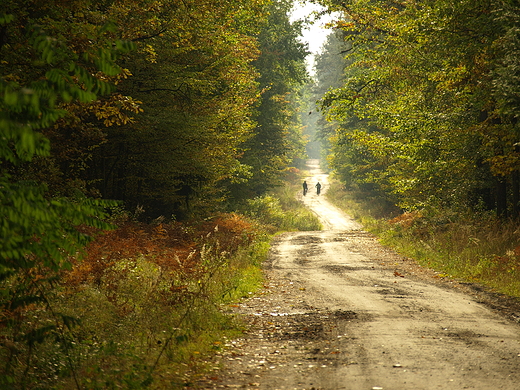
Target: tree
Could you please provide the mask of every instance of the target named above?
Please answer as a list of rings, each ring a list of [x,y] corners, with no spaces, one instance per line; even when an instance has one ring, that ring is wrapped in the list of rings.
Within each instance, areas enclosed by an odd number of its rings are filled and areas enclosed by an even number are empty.
[[[505,4],[488,1],[469,2],[429,1],[398,3],[389,1],[363,2],[329,3],[333,9],[341,10],[346,18],[338,23],[352,41],[352,48],[347,54],[348,65],[344,85],[326,95],[322,104],[328,109],[329,118],[343,123],[337,134],[337,141],[348,140],[346,149],[337,143],[335,158],[349,158],[353,150],[361,148],[377,166],[366,171],[355,180],[374,183],[397,198],[398,204],[407,209],[442,206],[460,208],[471,207],[478,203],[488,207],[497,207],[499,214],[505,214],[503,185],[517,168],[514,146],[517,141],[515,126],[503,104],[504,100],[497,88],[498,76],[508,67],[502,44],[508,34],[501,19],[507,15],[511,23],[511,12]],[[347,123],[355,118],[362,120]]]
[[[109,93],[111,89],[110,79],[116,77],[121,70],[115,62],[118,55],[131,49],[132,45],[115,38],[113,25],[107,24],[96,25],[80,23],[73,25],[75,34],[65,35],[64,25],[58,21],[63,17],[63,9],[52,3],[41,6],[35,3],[28,3],[24,9],[13,2],[8,2],[0,19],[2,36],[0,46],[2,77],[0,81],[0,91],[3,97],[0,101],[0,166],[2,170],[3,220],[3,265],[16,268],[28,261],[27,257],[35,247],[35,242],[45,234],[56,234],[53,240],[48,240],[49,245],[57,240],[50,251],[59,258],[57,250],[67,239],[58,240],[59,232],[53,233],[51,226],[59,230],[62,220],[46,216],[46,211],[56,210],[56,214],[78,213],[74,220],[86,222],[96,212],[90,207],[85,208],[84,214],[74,206],[62,201],[44,199],[45,185],[24,180],[24,165],[39,156],[48,156],[50,152],[50,143],[43,133],[67,115],[66,105],[87,104],[94,100],[98,94]],[[34,218],[41,222],[41,226],[30,221]],[[91,38],[91,45],[86,45],[86,38]],[[62,228],[69,229],[70,220]]]
[[[344,79],[344,71],[347,64],[344,58],[344,53],[348,51],[350,47],[349,43],[345,41],[345,35],[342,30],[337,29],[328,35],[327,39],[323,47],[323,51],[316,58],[316,63],[315,67],[316,71],[316,82],[313,91],[312,106],[309,107],[310,117],[315,118],[317,131],[317,137],[321,143],[322,153],[325,158],[331,151],[331,146],[329,139],[334,136],[337,128],[337,123],[331,121],[327,121],[324,115],[319,115],[320,106],[319,101],[324,97],[326,93],[343,85]],[[336,171],[340,171],[336,165]]]
[[[8,0],[4,2],[0,17],[0,171],[0,280],[2,291],[0,299],[0,328],[13,331],[4,333],[1,358],[4,370],[0,382],[4,386],[11,386],[15,379],[13,369],[20,349],[5,347],[11,343],[25,341],[28,348],[40,343],[52,334],[58,338],[56,331],[60,326],[70,325],[72,320],[56,314],[57,323],[41,327],[23,326],[28,306],[36,304],[45,305],[47,292],[55,283],[61,271],[70,267],[69,256],[75,255],[90,238],[77,229],[81,225],[109,229],[109,224],[103,222],[104,209],[110,203],[89,200],[80,195],[67,198],[49,192],[45,177],[39,181],[32,162],[50,156],[51,146],[46,133],[60,121],[66,121],[73,106],[91,104],[99,95],[110,93],[121,69],[117,64],[117,58],[132,49],[132,44],[117,38],[115,26],[105,21],[91,22],[77,15],[88,8],[78,1],[66,7],[60,2],[41,2],[29,1],[22,3]]]
[[[132,77],[120,83],[117,89],[124,95],[130,95],[140,102],[144,112],[124,126],[112,127],[107,131],[108,142],[96,150],[88,175],[92,181],[98,180],[97,188],[104,197],[123,199],[130,209],[141,204],[150,216],[166,215],[181,218],[194,213],[206,213],[218,207],[226,196],[226,184],[247,180],[250,169],[240,162],[242,145],[249,136],[254,125],[252,117],[253,107],[258,97],[257,73],[252,64],[259,54],[256,39],[252,36],[261,24],[266,12],[264,1],[243,2],[214,0],[177,2],[168,0],[159,2],[132,3],[132,7],[109,9],[110,14],[126,28],[124,35],[136,43],[138,48],[132,56],[127,56],[124,65],[132,72]]]
[[[302,129],[296,111],[299,90],[306,80],[306,73],[304,60],[307,53],[305,45],[298,41],[301,28],[301,23],[290,23],[288,14],[292,5],[289,0],[273,2],[270,7],[268,20],[263,26],[258,36],[260,57],[253,63],[260,75],[258,79],[262,93],[261,102],[257,109],[255,119],[257,123],[252,136],[245,144],[245,152],[240,162],[251,167],[252,176],[247,185],[235,190],[235,196],[241,197],[261,194],[280,184],[281,176],[283,172],[295,158],[302,158],[304,151],[301,141],[302,137]]]

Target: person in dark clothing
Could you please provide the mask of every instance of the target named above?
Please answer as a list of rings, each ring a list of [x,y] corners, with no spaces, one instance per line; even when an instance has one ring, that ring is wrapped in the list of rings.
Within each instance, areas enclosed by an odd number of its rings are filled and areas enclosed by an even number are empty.
[[[305,196],[308,190],[308,186],[305,180],[303,183],[303,195]]]
[[[320,195],[321,190],[321,186],[322,187],[320,183],[318,181],[317,185],[316,183],[317,195]]]

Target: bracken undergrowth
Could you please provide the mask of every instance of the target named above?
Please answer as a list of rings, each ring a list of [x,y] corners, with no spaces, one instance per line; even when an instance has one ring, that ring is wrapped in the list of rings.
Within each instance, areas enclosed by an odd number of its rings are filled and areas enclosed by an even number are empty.
[[[22,389],[101,389],[182,388],[190,385],[199,373],[213,369],[205,358],[224,346],[226,338],[235,336],[242,326],[225,311],[226,303],[233,302],[259,287],[262,282],[260,265],[268,247],[268,236],[254,223],[232,212],[195,224],[175,223],[144,224],[128,220],[116,221],[117,228],[109,231],[97,231],[81,227],[82,233],[96,236],[83,253],[71,260],[73,268],[56,276],[44,268],[28,270],[32,275],[13,275],[2,283],[3,291],[30,296],[28,289],[38,288],[44,299],[13,307],[4,302],[0,325],[0,378],[3,388]],[[4,300],[10,299],[8,294],[4,294]]]
[[[76,233],[93,238],[82,252],[69,257],[60,269],[50,269],[41,264],[19,272],[3,273],[0,282],[0,389],[177,389],[193,387],[200,377],[218,369],[212,356],[243,331],[243,324],[233,316],[231,308],[241,299],[249,297],[263,284],[262,264],[267,256],[271,236],[281,231],[296,230],[319,230],[321,226],[316,216],[294,199],[300,178],[297,171],[292,181],[273,194],[253,199],[235,212],[224,213],[196,222],[166,222],[161,218],[151,223],[141,223],[122,212],[119,218],[111,221],[115,229],[104,230],[78,225]]]

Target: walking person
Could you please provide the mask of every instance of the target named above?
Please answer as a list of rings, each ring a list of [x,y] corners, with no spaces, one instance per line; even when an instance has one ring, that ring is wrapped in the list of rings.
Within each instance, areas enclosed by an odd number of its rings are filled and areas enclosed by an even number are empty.
[[[321,186],[322,187],[320,183],[318,182],[315,187],[316,187],[317,191],[317,195],[320,195],[321,190]]]
[[[305,180],[303,183],[303,195],[305,196],[308,190],[308,186]]]

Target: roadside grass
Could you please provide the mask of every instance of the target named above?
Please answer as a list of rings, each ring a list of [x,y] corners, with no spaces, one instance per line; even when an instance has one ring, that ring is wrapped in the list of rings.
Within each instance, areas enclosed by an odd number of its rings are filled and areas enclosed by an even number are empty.
[[[483,213],[461,215],[449,210],[420,211],[409,213],[400,213],[387,202],[369,195],[344,190],[339,183],[333,183],[327,194],[328,199],[345,210],[362,223],[367,230],[379,237],[381,243],[396,250],[400,254],[414,259],[423,266],[436,270],[440,277],[454,278],[487,286],[497,292],[520,298],[520,223],[501,220],[492,215]]]
[[[170,222],[138,223],[123,214],[112,231],[81,230],[83,234],[96,236],[82,255],[71,260],[71,270],[56,276],[43,267],[29,271],[39,282],[38,289],[44,299],[15,306],[14,301],[4,303],[12,310],[0,313],[0,387],[12,389],[178,389],[194,387],[199,379],[219,368],[212,356],[229,346],[227,341],[239,337],[245,326],[232,314],[232,306],[255,293],[264,284],[262,264],[267,257],[271,236],[281,231],[321,229],[317,217],[295,199],[296,179],[294,183],[278,189],[274,194],[251,200],[239,213],[220,214],[206,220],[189,223]],[[23,298],[28,287],[24,285],[24,275],[15,275],[0,282],[0,287]]]
[[[299,194],[301,182],[299,176],[287,181],[286,185],[277,188],[270,194],[255,198],[247,202],[247,205],[239,210],[243,214],[262,223],[272,233],[284,231],[314,231],[321,230],[322,226],[318,217],[298,200],[297,194]]]

